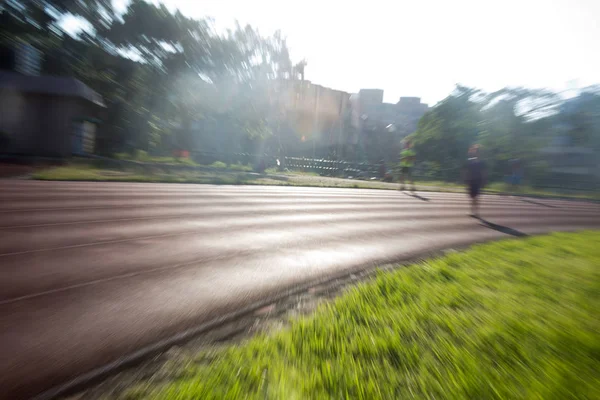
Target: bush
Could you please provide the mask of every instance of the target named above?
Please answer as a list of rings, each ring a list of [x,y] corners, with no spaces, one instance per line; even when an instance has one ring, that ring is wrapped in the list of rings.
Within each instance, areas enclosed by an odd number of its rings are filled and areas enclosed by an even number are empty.
[[[191,159],[187,158],[181,158],[173,160],[176,162],[183,165],[195,166],[199,165],[196,162]]]
[[[252,171],[252,167],[251,167],[247,165],[243,165],[239,163],[235,163],[237,164],[231,164],[229,165],[229,169],[236,171],[243,171],[247,172]]]
[[[260,160],[255,166],[254,168],[255,172],[262,173],[264,173],[267,167],[265,162],[264,160]]]
[[[113,158],[120,160],[131,160],[132,158],[132,157],[129,153],[125,152],[120,152],[122,153],[115,153],[113,156]]]
[[[553,177],[550,171],[549,165],[546,161],[540,160],[531,163],[525,168],[524,174],[528,181],[533,184],[542,184],[549,179]]]
[[[420,164],[415,169],[419,171],[421,176],[430,179],[439,179],[441,175],[441,169],[439,163],[431,161],[425,161]]]
[[[146,151],[140,150],[136,150],[134,155],[134,159],[138,161],[146,161],[149,159],[148,154]]]
[[[226,169],[228,165],[223,162],[219,161],[216,161],[210,165],[210,167],[222,169]]]

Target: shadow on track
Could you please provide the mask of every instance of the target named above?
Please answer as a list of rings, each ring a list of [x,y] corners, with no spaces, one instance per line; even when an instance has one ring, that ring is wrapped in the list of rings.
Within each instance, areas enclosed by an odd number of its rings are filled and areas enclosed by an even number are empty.
[[[406,192],[403,191],[404,194],[411,197],[418,199],[422,201],[430,201],[430,199],[425,197],[423,197],[414,192],[410,193]]]
[[[543,203],[528,199],[519,199],[522,201],[528,203],[545,207],[550,208],[560,208],[560,207]]]
[[[480,217],[476,217],[481,223],[481,225],[505,234],[517,237],[525,237],[530,236],[526,234],[517,230],[490,222]]]

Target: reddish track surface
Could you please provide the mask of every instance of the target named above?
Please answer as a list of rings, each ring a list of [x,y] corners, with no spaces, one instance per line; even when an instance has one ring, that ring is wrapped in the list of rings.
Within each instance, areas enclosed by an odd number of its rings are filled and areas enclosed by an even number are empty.
[[[496,196],[483,197],[483,222],[467,217],[468,199],[462,194],[422,193],[415,195],[390,191],[272,187],[248,187],[121,183],[72,183],[0,180],[0,397],[8,399],[26,398],[140,348],[295,285],[357,267],[406,259],[429,251],[498,238],[559,230],[571,230],[600,227],[600,205],[592,203],[525,199]]]

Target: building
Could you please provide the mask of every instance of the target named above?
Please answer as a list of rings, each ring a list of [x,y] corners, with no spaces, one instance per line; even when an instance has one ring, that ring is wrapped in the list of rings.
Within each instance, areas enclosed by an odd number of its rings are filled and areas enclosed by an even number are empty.
[[[19,61],[12,70],[0,70],[0,139],[2,143],[0,152],[4,154],[57,157],[67,157],[73,154],[86,154],[94,152],[96,127],[101,111],[105,107],[100,95],[78,80],[68,77],[42,76],[36,75],[39,71],[34,62],[23,60],[24,55],[13,58]],[[39,59],[36,53],[28,52],[35,55]]]
[[[272,84],[270,94],[271,104],[273,108],[278,110],[282,118],[290,128],[292,133],[300,140],[295,150],[298,154],[303,153],[308,154],[312,153],[316,156],[324,156],[329,153],[343,140],[344,120],[348,110],[350,98],[349,93],[332,89],[314,84],[306,80],[278,80]]]
[[[419,97],[401,97],[396,105],[397,112],[396,116],[395,123],[401,131],[411,133],[416,130],[420,119],[429,109],[428,105],[421,102]]]
[[[383,102],[384,91],[380,89],[363,89],[350,97],[350,112],[346,151],[346,157],[358,161],[375,163],[383,160],[389,163],[395,162],[400,151],[402,139],[416,130],[419,120],[429,109],[427,104],[422,103],[418,97],[401,97],[397,103],[387,103]]]
[[[415,131],[419,120],[429,109],[428,105],[421,102],[419,97],[401,97],[397,103],[383,103],[383,90],[379,89],[361,89],[358,94],[354,95],[352,98],[353,103],[352,110],[353,115],[351,119],[354,127],[360,131],[372,131],[388,129],[403,137]]]
[[[100,96],[81,82],[73,78],[45,76],[27,76],[11,71],[0,71],[0,129],[5,141],[2,152],[8,154],[65,157],[75,154],[93,153],[95,144],[95,132],[100,110],[104,105]]]
[[[429,108],[416,97],[402,97],[397,104],[383,103],[384,92],[380,89],[364,89],[353,95],[345,92],[321,86],[306,80],[292,79],[273,79],[242,86],[234,86],[225,92],[211,84],[204,96],[213,109],[224,110],[236,103],[237,99],[244,99],[236,106],[242,109],[250,101],[256,114],[263,115],[273,135],[253,151],[258,150],[262,153],[282,154],[297,157],[358,160],[365,158],[362,147],[370,147],[372,153],[385,148],[385,154],[366,155],[366,158],[384,158],[390,160],[399,153],[400,139],[415,130],[419,119]],[[197,142],[191,148],[202,148],[206,151],[225,153],[237,145],[226,140],[230,135],[221,134],[236,128],[228,125],[227,121],[212,121],[197,121],[193,128]],[[366,132],[378,133],[369,136]],[[395,129],[387,129],[391,124]],[[248,149],[254,145],[248,144]]]

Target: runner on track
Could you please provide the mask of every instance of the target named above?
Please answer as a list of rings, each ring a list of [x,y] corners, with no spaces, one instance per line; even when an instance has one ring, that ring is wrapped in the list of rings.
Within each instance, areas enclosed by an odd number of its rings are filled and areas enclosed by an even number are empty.
[[[414,164],[416,156],[415,152],[412,148],[412,143],[409,139],[404,143],[404,148],[401,153],[401,160],[400,164],[401,168],[401,172],[400,181],[401,185],[400,190],[405,190],[405,180],[409,180],[412,185],[412,191],[415,191],[415,187],[414,182],[412,175],[412,171]]]
[[[479,158],[480,150],[480,146],[476,144],[469,148],[469,157],[467,161],[465,181],[468,187],[469,195],[471,199],[471,216],[479,219],[479,194],[485,183],[486,177],[486,170],[485,163]]]

